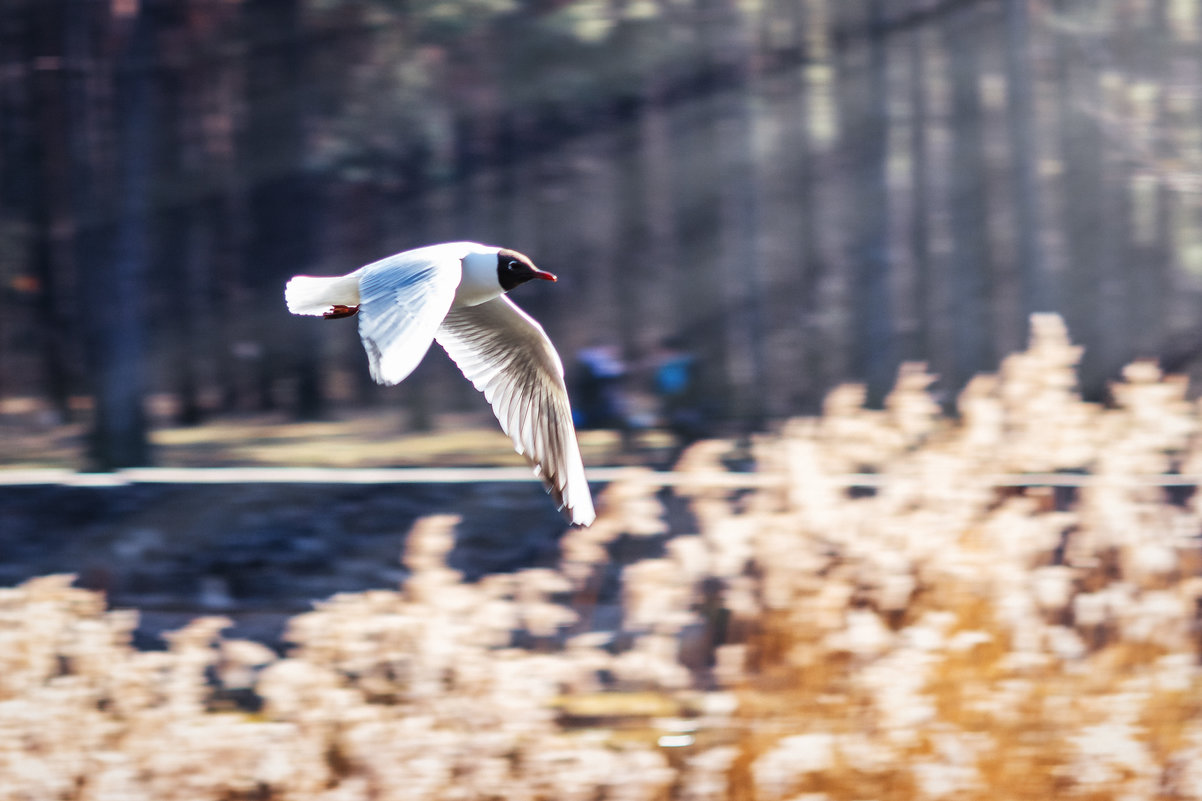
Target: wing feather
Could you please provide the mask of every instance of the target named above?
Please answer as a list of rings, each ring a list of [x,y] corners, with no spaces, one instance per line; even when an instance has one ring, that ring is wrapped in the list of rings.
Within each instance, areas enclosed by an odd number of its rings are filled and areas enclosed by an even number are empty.
[[[594,505],[584,472],[559,356],[540,325],[504,296],[480,304],[450,310],[434,336],[476,388],[484,394],[505,433],[510,436],[518,453],[525,456],[558,505],[574,524],[589,525],[595,517]]]
[[[423,358],[453,301],[462,273],[460,253],[441,245],[404,252],[366,266],[360,280],[359,332],[368,356],[372,378],[381,384],[396,384],[408,376]]]

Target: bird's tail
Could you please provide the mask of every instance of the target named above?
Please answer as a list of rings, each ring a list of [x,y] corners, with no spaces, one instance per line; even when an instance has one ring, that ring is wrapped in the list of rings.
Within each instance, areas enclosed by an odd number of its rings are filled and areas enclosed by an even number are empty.
[[[285,298],[288,309],[292,314],[300,315],[323,316],[335,306],[355,307],[360,303],[359,284],[359,271],[343,276],[322,277],[312,276],[296,276],[289,280],[285,289]]]

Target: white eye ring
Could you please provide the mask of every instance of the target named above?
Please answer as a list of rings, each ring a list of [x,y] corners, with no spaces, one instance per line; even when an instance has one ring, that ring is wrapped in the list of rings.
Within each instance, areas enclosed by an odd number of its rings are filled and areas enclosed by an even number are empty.
[[[515,260],[510,260],[507,265],[507,269],[511,271],[516,270],[520,263]]]

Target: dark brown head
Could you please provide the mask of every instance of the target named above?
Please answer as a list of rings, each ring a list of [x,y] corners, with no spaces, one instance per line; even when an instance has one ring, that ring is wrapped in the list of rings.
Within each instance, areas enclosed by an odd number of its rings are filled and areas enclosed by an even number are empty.
[[[535,278],[552,281],[556,281],[557,277],[553,274],[538,269],[529,258],[522,254],[510,249],[500,249],[497,255],[497,273],[500,286],[504,292],[508,292],[517,286]]]

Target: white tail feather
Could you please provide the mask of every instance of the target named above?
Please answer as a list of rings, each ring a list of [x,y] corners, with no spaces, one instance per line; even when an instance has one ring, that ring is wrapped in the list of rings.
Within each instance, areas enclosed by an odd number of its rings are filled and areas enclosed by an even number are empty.
[[[300,315],[321,316],[330,311],[335,305],[356,306],[360,303],[359,284],[359,270],[344,276],[321,277],[313,276],[295,276],[286,285],[285,298],[288,309],[292,314]]]

